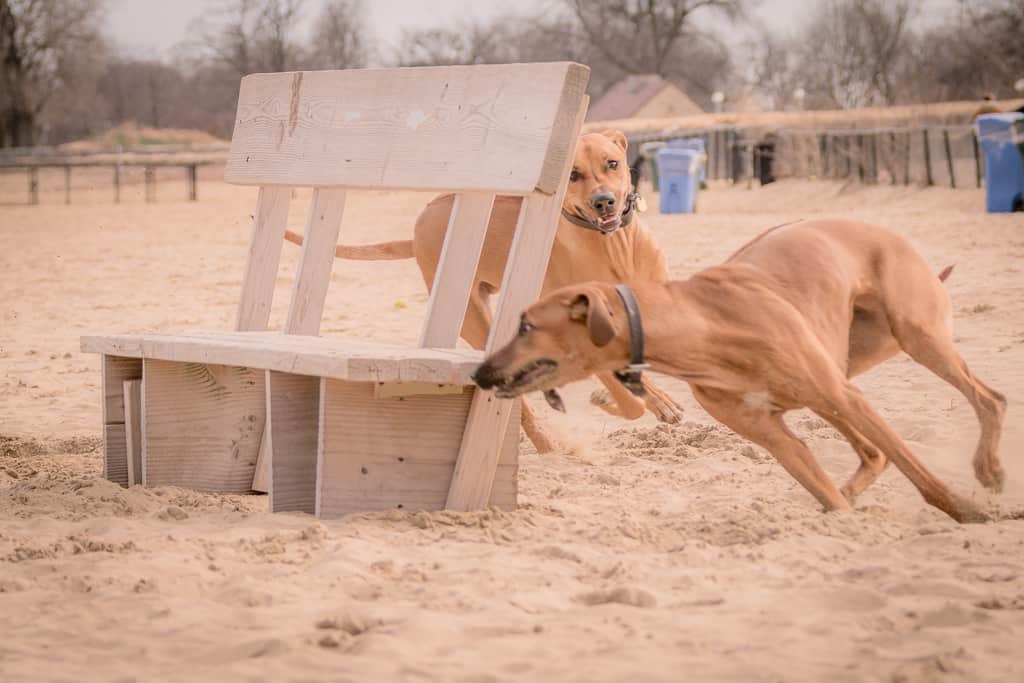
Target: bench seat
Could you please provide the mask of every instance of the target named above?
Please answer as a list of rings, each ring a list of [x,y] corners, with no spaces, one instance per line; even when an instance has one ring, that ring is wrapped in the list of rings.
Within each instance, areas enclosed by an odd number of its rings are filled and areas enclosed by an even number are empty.
[[[430,382],[464,385],[472,384],[471,375],[484,357],[481,351],[457,349],[428,349],[393,346],[369,341],[282,334],[278,332],[236,332],[191,331],[173,334],[149,333],[130,335],[104,335],[82,336],[81,351],[119,357],[235,366],[341,380],[375,382]]]

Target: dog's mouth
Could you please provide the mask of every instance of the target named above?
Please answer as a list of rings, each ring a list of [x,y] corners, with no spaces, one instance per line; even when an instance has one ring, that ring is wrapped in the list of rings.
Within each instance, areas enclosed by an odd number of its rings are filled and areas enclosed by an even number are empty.
[[[609,232],[618,228],[621,224],[621,213],[617,212],[603,216],[598,216],[596,223],[602,231]]]
[[[593,229],[606,234],[613,232],[621,227],[622,212],[618,212],[602,215],[591,215],[587,212],[577,207],[573,207],[572,211],[563,210],[563,214],[571,221],[579,225]]]
[[[557,372],[558,363],[550,359],[540,359],[529,363],[510,377],[504,378],[496,386],[496,396],[500,398],[512,398],[532,391],[545,389],[546,381]]]

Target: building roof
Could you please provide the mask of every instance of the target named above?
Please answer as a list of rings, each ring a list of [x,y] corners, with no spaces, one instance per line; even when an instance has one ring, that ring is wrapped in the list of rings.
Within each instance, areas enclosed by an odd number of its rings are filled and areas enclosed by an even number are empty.
[[[650,100],[667,88],[671,88],[677,91],[676,97],[684,98],[698,112],[702,111],[681,89],[655,73],[646,75],[630,75],[617,82],[588,109],[587,121],[597,121],[623,119],[632,117]]]

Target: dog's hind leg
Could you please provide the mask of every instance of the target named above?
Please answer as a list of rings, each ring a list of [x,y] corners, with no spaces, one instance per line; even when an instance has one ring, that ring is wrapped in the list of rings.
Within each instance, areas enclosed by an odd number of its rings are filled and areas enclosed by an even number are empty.
[[[975,377],[944,331],[937,335],[932,330],[910,325],[904,325],[895,332],[901,346],[909,356],[960,391],[973,408],[979,421],[981,432],[973,460],[973,466],[977,480],[988,489],[998,492],[1002,490],[1005,474],[999,460],[998,449],[1007,402],[1004,396]]]
[[[474,348],[480,350],[485,349],[490,328],[491,318],[487,300],[487,291],[481,282],[477,290],[472,292],[463,323],[461,336]],[[521,426],[538,453],[548,453],[557,449],[558,445],[537,423],[536,414],[526,398],[521,398]]]
[[[861,460],[858,468],[840,490],[852,505],[857,497],[872,484],[880,476],[887,466],[889,461],[885,454],[861,434],[844,423],[830,421],[828,415],[819,415],[828,421],[845,437]]]
[[[852,432],[862,435],[865,440],[877,446],[917,488],[926,502],[941,510],[959,522],[978,522],[987,520],[989,516],[971,501],[954,493],[922,464],[898,435],[865,400],[858,389],[843,378],[819,377],[816,385],[819,393],[809,401],[808,407],[826,419],[843,433]]]
[[[782,412],[752,408],[737,395],[705,387],[693,386],[693,395],[711,416],[740,435],[767,449],[788,472],[828,510],[848,509],[851,505],[820,466],[804,442],[789,431],[782,418]]]

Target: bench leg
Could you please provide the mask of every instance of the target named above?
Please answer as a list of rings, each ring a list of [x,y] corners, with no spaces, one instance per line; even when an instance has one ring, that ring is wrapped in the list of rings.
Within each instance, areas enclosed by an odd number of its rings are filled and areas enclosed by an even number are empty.
[[[315,514],[315,502],[320,386],[320,378],[267,371],[267,422],[264,431],[264,457],[268,463],[266,487],[269,491],[269,508],[271,512],[295,511]]]
[[[319,517],[331,518],[357,512],[394,509],[413,510],[436,510],[444,508],[475,388],[468,386],[459,394],[436,394],[375,398],[374,383],[323,380],[321,388],[318,460],[316,490],[316,512]],[[516,507],[519,424],[517,420],[503,438],[494,485],[487,504],[507,509]],[[274,458],[278,454],[275,441]]]
[[[102,410],[104,450],[104,463],[103,476],[107,479],[123,486],[129,486],[128,455],[126,437],[126,426],[124,385],[127,381],[140,379],[142,375],[142,363],[141,359],[104,355],[101,359],[101,378],[103,398]]]

